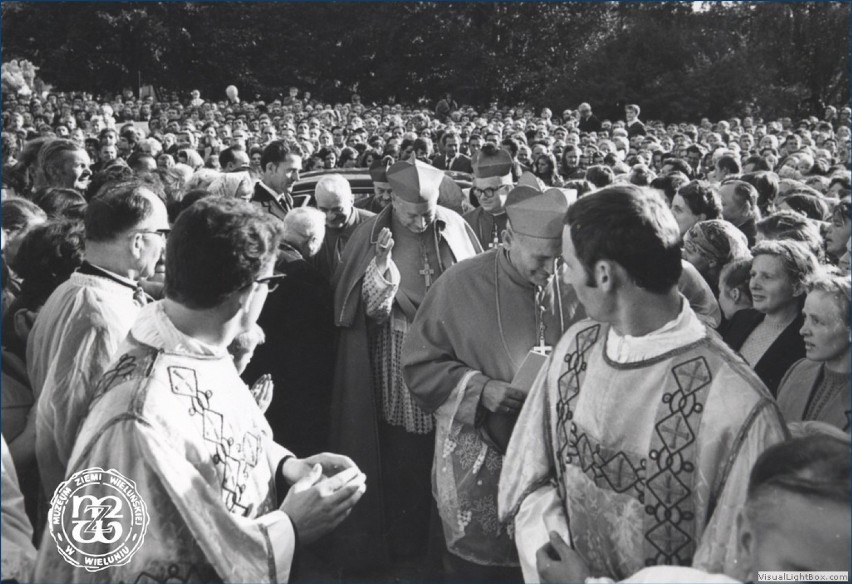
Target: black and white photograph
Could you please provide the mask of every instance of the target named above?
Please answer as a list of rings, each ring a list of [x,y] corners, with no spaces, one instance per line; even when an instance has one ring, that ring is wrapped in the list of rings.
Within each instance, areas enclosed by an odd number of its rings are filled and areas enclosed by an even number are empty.
[[[852,103],[850,99],[850,3],[846,1],[209,1],[1,1],[0,8],[2,355],[1,362],[2,584],[375,583],[673,583],[848,582],[852,561],[850,256],[852,252]]]

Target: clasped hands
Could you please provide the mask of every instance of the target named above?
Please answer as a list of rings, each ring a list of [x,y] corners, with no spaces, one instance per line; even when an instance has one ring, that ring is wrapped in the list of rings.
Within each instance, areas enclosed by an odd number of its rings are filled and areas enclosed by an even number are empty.
[[[345,456],[331,453],[323,453],[302,459],[288,459],[281,469],[284,479],[293,484],[279,509],[289,516],[302,542],[311,543],[331,531],[351,513],[352,509],[366,490],[366,475],[362,473],[351,459]]]

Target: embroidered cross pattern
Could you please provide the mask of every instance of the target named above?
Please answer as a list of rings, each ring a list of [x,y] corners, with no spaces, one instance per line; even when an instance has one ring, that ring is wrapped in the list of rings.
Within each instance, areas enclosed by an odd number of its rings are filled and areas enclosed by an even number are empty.
[[[213,391],[200,389],[196,371],[190,368],[173,366],[167,368],[172,393],[189,399],[190,405],[189,412],[190,416],[200,415],[202,436],[213,452],[212,462],[222,470],[223,501],[229,511],[247,515],[251,509],[241,502],[250,470],[257,465],[261,443],[260,436],[246,432],[241,442],[236,441],[229,426],[225,424],[223,415],[211,408],[210,401]]]
[[[574,340],[575,350],[568,352],[565,356],[558,382],[559,395],[556,406],[557,416],[557,433],[559,448],[557,459],[561,462],[557,466],[561,477],[565,466],[572,464],[578,455],[576,429],[573,419],[572,403],[579,395],[582,378],[586,369],[586,362],[585,355],[597,341],[600,331],[600,325],[594,325],[577,333]]]
[[[664,394],[658,413],[649,453],[651,474],[646,483],[645,531],[646,545],[645,565],[690,565],[696,548],[694,533],[695,506],[692,495],[695,481],[696,432],[700,424],[704,401],[712,380],[712,375],[704,357],[697,357],[673,367],[671,371],[677,387],[676,391]]]

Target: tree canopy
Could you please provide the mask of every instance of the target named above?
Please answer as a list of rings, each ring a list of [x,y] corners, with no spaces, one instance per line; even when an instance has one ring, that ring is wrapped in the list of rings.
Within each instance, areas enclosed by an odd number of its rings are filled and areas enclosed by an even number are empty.
[[[328,101],[342,100],[356,90],[364,101],[437,99],[447,90],[460,102],[484,105],[494,101],[564,108],[589,100],[601,114],[612,115],[624,101],[642,104],[643,116],[671,120],[741,114],[745,107],[759,105],[766,114],[793,114],[804,105],[849,101],[849,4],[845,2],[780,3],[705,2],[701,3],[474,2],[366,3],[46,3],[2,2],[3,59],[29,59],[40,68],[40,76],[58,89],[104,92],[145,84],[185,92],[197,87],[206,96],[222,96],[225,85],[236,84],[245,97],[271,99],[296,86]]]

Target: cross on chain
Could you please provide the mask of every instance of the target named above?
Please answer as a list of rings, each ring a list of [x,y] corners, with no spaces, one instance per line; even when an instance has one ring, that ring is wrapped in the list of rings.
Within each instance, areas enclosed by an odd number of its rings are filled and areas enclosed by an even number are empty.
[[[499,237],[498,228],[496,220],[492,219],[493,223],[492,224],[492,241],[489,245],[489,249],[496,247],[499,243]]]
[[[430,266],[428,258],[425,254],[423,259],[424,263],[424,267],[418,273],[424,276],[426,291],[430,288],[432,281],[432,274],[434,274],[434,270]]]

